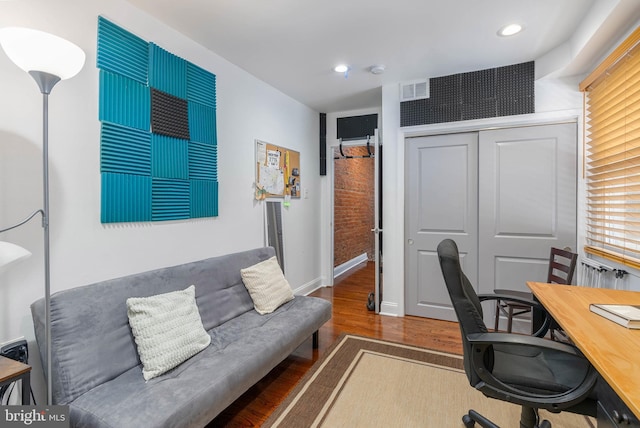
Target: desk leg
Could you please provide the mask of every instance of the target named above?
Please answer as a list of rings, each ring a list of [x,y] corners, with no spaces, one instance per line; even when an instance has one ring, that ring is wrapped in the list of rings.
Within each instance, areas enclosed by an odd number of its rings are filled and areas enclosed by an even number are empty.
[[[21,376],[22,382],[21,381],[22,393],[22,405],[30,405],[30,372],[28,372]]]
[[[532,334],[536,333],[543,325],[545,319],[546,311],[539,309],[533,308],[532,313]],[[539,303],[539,301],[534,294],[533,300]]]

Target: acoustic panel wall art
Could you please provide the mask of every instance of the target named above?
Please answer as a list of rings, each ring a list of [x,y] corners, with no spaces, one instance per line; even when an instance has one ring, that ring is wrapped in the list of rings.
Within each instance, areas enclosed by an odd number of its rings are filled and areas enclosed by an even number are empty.
[[[100,71],[99,117],[101,123],[101,223],[163,221],[218,216],[218,202],[216,103],[216,76],[209,72],[127,31],[104,18],[98,17],[98,32],[97,66]]]

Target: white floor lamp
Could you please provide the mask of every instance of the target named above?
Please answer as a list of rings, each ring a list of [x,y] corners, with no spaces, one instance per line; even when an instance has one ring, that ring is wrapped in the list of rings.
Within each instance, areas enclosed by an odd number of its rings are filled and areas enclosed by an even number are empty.
[[[43,96],[43,188],[44,204],[42,209],[36,211],[24,220],[10,227],[1,229],[0,233],[16,228],[28,222],[40,212],[42,219],[42,224],[44,231],[44,267],[45,291],[46,351],[47,404],[52,405],[51,352],[50,288],[49,240],[49,189],[48,166],[48,96],[57,82],[75,76],[83,67],[85,60],[85,54],[78,46],[62,38],[40,31],[26,28],[14,27],[0,28],[0,45],[10,59],[19,67],[32,76],[38,85]],[[24,251],[20,252],[14,244],[12,248],[6,243],[0,243],[0,258],[4,252],[9,262],[25,256]]]

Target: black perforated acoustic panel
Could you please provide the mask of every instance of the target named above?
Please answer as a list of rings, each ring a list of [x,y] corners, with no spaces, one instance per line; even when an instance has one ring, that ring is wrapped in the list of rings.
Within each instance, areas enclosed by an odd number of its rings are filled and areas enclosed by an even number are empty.
[[[528,62],[508,66],[434,78],[429,80],[430,98],[401,102],[401,127],[496,117],[531,113],[535,113],[535,96],[534,92],[535,66],[534,62]]]
[[[426,123],[435,123],[427,118],[428,114],[433,112],[433,103],[430,97],[425,99],[421,99],[401,102],[401,126],[409,126],[422,125]]]
[[[370,115],[365,115],[337,118],[337,136],[336,138],[345,140],[352,139],[363,139],[369,136],[373,136],[378,124],[377,114],[368,114]]]
[[[438,106],[451,106],[460,104],[461,100],[461,89],[460,74],[446,76],[430,79],[430,98],[436,101]]]
[[[187,100],[171,95],[151,87],[151,131],[154,133],[186,140],[190,139],[189,127],[188,106]]]

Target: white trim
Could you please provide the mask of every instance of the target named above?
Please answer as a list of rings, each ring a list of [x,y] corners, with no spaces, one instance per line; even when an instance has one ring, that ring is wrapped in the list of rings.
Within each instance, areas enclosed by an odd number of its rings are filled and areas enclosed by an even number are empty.
[[[568,110],[512,116],[508,116],[474,120],[455,122],[451,122],[428,125],[423,125],[408,127],[402,127],[398,130],[404,138],[419,136],[440,135],[450,133],[470,132],[511,127],[535,126],[567,122],[577,122],[583,111],[574,109],[575,110]]]
[[[334,268],[333,273],[333,277],[334,279],[341,275],[345,273],[356,266],[368,260],[367,252],[360,255]]]
[[[398,304],[393,302],[383,301],[380,306],[380,315],[392,316],[396,317],[404,315],[399,313],[399,306]]]
[[[301,295],[305,296],[310,294],[320,288],[324,287],[323,282],[321,277],[320,277],[308,282],[293,290],[294,295]]]

